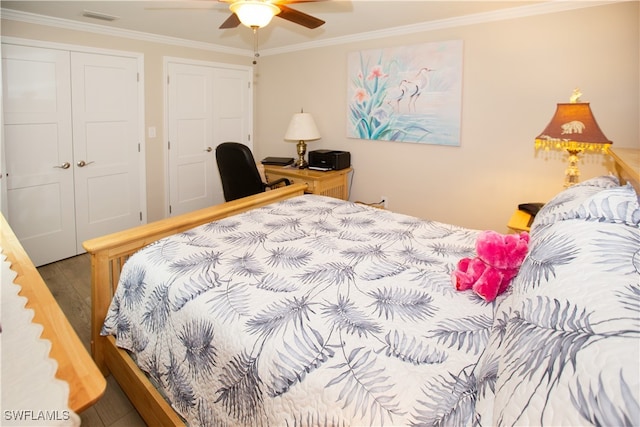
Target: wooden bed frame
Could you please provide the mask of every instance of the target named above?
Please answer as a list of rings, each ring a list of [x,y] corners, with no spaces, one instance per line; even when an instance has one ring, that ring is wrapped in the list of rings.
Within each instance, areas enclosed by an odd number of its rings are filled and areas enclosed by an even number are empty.
[[[640,195],[640,149],[626,148],[610,148],[609,153],[613,159],[617,176],[620,178],[621,184],[630,183]]]
[[[158,426],[185,425],[182,420],[153,386],[146,376],[135,364],[126,351],[118,348],[113,337],[101,337],[100,331],[118,282],[121,268],[130,255],[145,246],[159,239],[191,228],[198,225],[246,211],[254,208],[302,194],[306,187],[305,183],[292,185],[194,212],[148,224],[85,242],[84,247],[91,254],[92,272],[92,352],[95,362],[104,374],[112,373],[142,417],[149,425]],[[640,193],[638,166],[640,150],[632,149],[611,150],[617,172],[623,181],[630,181]]]
[[[113,336],[104,337],[100,335],[100,331],[119,280],[120,271],[128,257],[143,247],[164,237],[219,219],[234,215],[255,208],[303,194],[307,184],[295,184],[193,212],[143,225],[120,232],[85,241],[83,245],[91,257],[92,306],[91,327],[92,334],[91,347],[93,359],[100,370],[105,376],[111,372],[147,424],[154,426],[163,426],[184,425],[183,421],[155,388],[144,373],[137,366],[127,352],[117,347]]]
[[[33,310],[32,322],[41,325],[43,329],[40,338],[48,340],[51,345],[49,356],[57,362],[56,377],[66,382],[69,386],[68,407],[75,412],[81,412],[97,402],[103,395],[106,388],[106,381],[60,307],[53,295],[3,215],[0,213],[0,236],[1,248],[16,275],[14,283],[21,287],[19,294],[27,299],[25,308]],[[3,282],[8,278],[2,277]]]

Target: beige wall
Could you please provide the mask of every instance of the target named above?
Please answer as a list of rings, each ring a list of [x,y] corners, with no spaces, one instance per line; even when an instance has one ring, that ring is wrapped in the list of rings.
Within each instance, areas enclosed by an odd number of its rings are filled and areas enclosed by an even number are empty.
[[[628,2],[546,15],[473,25],[276,55],[263,54],[255,70],[255,90],[254,147],[257,160],[268,155],[295,155],[295,145],[284,141],[283,135],[291,115],[302,107],[313,114],[323,136],[321,140],[309,144],[309,149],[330,148],[350,151],[355,172],[350,200],[378,201],[381,195],[388,196],[390,209],[426,218],[472,227],[506,231],[505,225],[517,203],[529,201],[545,201],[561,188],[566,158],[561,154],[539,155],[533,149],[533,140],[551,118],[557,102],[566,102],[573,88],[580,87],[604,132],[617,146],[639,147],[639,2]],[[462,140],[460,147],[454,147],[346,139],[346,56],[353,51],[453,39],[464,41]],[[165,208],[162,57],[168,56],[247,65],[251,58],[200,50],[2,20],[2,35],[142,53],[145,58],[145,128],[155,126],[159,132],[156,138],[146,140],[147,160],[147,200],[149,221],[162,218]],[[604,173],[612,166],[605,156],[590,155],[579,164],[584,178]]]
[[[334,149],[350,151],[355,172],[350,199],[374,202],[386,195],[391,210],[426,218],[476,228],[506,231],[506,224],[517,204],[530,201],[546,201],[562,187],[566,156],[561,153],[546,155],[534,152],[534,139],[549,122],[558,102],[567,102],[574,87],[579,87],[584,94],[582,100],[589,102],[603,132],[616,146],[639,147],[639,2],[629,2],[559,13],[480,24],[263,57],[258,66],[256,76],[256,158],[272,155],[295,155],[295,145],[282,140],[290,117],[301,108],[313,114],[323,138],[308,144],[309,149]],[[455,147],[350,139],[346,137],[347,105],[346,59],[349,52],[444,40],[464,40],[461,147]],[[583,179],[605,173],[612,167],[607,155],[588,155],[580,163]]]

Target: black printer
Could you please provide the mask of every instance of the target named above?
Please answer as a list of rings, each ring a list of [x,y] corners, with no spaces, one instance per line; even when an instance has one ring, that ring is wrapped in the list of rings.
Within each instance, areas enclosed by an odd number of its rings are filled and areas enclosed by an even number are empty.
[[[346,151],[328,150],[315,150],[309,152],[308,159],[309,169],[324,170],[339,170],[348,168],[351,164],[350,159],[350,153]]]

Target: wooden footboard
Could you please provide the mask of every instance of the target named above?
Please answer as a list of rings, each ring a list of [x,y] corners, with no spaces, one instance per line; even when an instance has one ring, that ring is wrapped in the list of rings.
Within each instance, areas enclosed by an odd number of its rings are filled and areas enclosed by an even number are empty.
[[[94,361],[104,375],[112,373],[135,407],[149,425],[179,425],[183,423],[143,373],[135,364],[125,351],[117,348],[113,338],[100,336],[100,331],[119,280],[121,268],[129,257],[143,247],[162,238],[214,220],[223,218],[275,202],[303,194],[306,187],[305,183],[291,185],[193,212],[143,225],[124,231],[85,241],[83,245],[91,257],[92,281],[92,333],[91,348]]]

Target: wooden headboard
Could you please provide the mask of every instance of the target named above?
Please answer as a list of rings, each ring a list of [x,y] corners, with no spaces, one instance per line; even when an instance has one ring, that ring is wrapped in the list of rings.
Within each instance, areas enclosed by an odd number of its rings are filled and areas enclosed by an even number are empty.
[[[616,172],[621,181],[621,185],[627,182],[631,183],[640,195],[640,149],[628,148],[610,148],[609,153],[615,162]]]

